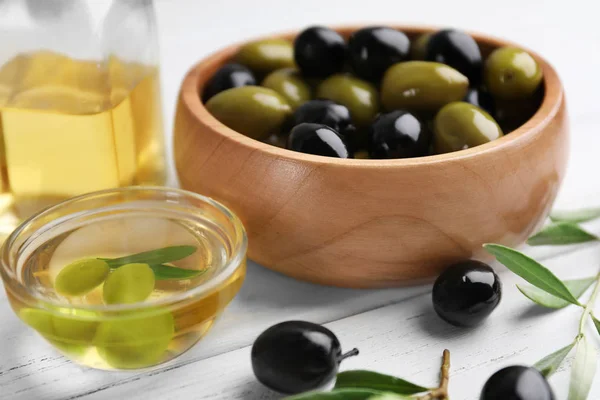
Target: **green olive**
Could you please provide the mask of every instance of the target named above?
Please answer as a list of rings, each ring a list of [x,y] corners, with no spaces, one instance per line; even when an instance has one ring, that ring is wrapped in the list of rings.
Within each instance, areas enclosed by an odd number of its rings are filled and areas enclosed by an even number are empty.
[[[153,270],[147,264],[139,263],[133,263],[124,265],[118,268],[107,278],[103,288],[103,299],[106,304],[127,304],[141,302],[147,299],[154,289],[155,283],[155,278]]]
[[[67,340],[82,343],[90,343],[95,334],[98,323],[96,314],[92,312],[83,310],[71,310],[70,314],[61,313],[61,315],[54,315],[53,320],[55,333],[58,338],[63,338]]]
[[[469,82],[467,78],[455,69],[441,63],[421,61],[409,61],[393,65],[387,70],[382,81],[382,91],[381,95],[383,107],[387,110],[407,109],[411,111],[434,111],[451,102],[461,100],[467,93]]]
[[[262,83],[262,86],[272,89],[284,97],[294,110],[305,102],[311,99],[311,90],[309,84],[303,80],[297,70],[290,68],[286,68],[275,71],[268,75]]]
[[[411,60],[424,60],[426,55],[427,46],[430,38],[432,34],[428,33],[421,35],[411,43]]]
[[[318,86],[316,97],[323,99],[328,99],[347,107],[350,112],[353,122],[357,127],[361,128],[369,126],[379,111],[379,103],[377,90],[371,83],[348,75],[340,74],[336,74],[326,79]]]
[[[108,264],[104,261],[97,259],[90,258],[76,261],[68,265],[61,270],[56,277],[54,284],[55,289],[59,294],[67,296],[79,296],[84,295],[103,283],[107,277],[110,271]]]
[[[541,68],[534,58],[529,54],[523,50],[511,47],[503,47],[493,51],[485,62],[484,71],[484,75],[485,83],[491,94],[496,97],[502,99],[522,99],[530,97],[536,90],[542,81],[543,75]]]
[[[90,346],[95,335],[98,324],[97,315],[92,312],[83,310],[68,310],[68,313],[52,313],[45,310],[30,308],[20,309],[19,316],[26,324],[30,326],[38,332],[61,351],[72,354],[80,354],[89,346]]]
[[[292,113],[292,109],[285,98],[278,93],[271,89],[255,86],[246,86],[226,90],[212,97],[206,104],[208,111],[223,124],[238,132],[255,139],[263,139],[274,133],[278,133],[285,120]]]
[[[107,363],[116,368],[126,369],[141,368],[150,366],[160,362],[174,335],[175,323],[171,312],[163,310],[156,310],[151,313],[147,312],[103,322],[99,326],[94,341],[99,354]]]
[[[52,314],[50,312],[43,310],[31,308],[24,308],[19,311],[19,316],[21,320],[44,336],[51,337],[55,336],[54,331]]]
[[[266,39],[248,43],[242,46],[234,58],[235,61],[246,66],[259,75],[264,75],[281,68],[295,67],[293,46],[292,42],[282,39]]]
[[[437,114],[434,121],[434,151],[437,153],[446,153],[465,149],[477,146],[491,141],[497,139],[503,135],[502,130],[493,118],[485,111],[471,104],[464,102],[453,102],[443,107]]]

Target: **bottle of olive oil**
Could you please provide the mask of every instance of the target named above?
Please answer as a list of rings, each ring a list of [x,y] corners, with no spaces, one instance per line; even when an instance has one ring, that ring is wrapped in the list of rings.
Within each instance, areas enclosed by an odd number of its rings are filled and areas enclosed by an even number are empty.
[[[4,64],[0,69],[0,174],[4,219],[0,223],[6,230],[11,228],[11,220],[19,220],[44,207],[64,199],[91,191],[138,184],[161,185],[165,181],[164,147],[157,68],[120,60],[114,56],[102,61],[78,60],[55,52],[38,51],[19,55]]]
[[[63,200],[92,191],[134,185],[162,185],[165,181],[165,158],[158,71],[158,39],[153,0],[0,0],[0,243],[17,224],[37,211]]]

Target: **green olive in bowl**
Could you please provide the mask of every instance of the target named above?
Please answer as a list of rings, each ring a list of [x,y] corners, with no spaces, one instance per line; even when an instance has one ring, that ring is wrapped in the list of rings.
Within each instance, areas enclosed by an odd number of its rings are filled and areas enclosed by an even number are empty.
[[[258,75],[264,76],[269,73],[278,69],[293,67],[295,66],[293,51],[293,45],[290,41],[283,39],[264,39],[247,43],[240,48],[234,58],[235,61],[249,68]]]
[[[421,35],[413,41],[411,48],[411,60],[425,60],[426,55],[427,47],[429,40],[432,35],[431,33],[426,33]]]
[[[487,59],[485,63],[484,74],[485,83],[492,95],[501,99],[505,99],[509,100],[530,98],[539,86],[543,78],[543,74],[539,65],[531,55],[522,49],[511,47],[503,47],[493,51]]]
[[[246,86],[226,90],[216,95],[209,100],[206,105],[207,110],[220,122],[232,129],[254,139],[263,139],[274,133],[278,132],[286,119],[292,112],[292,108],[284,97],[272,89],[255,86]]]
[[[462,150],[480,145],[497,139],[504,135],[502,130],[493,118],[485,111],[480,108],[465,102],[453,102],[443,107],[437,114],[434,120],[434,151],[439,154]]]
[[[387,70],[382,81],[381,100],[383,107],[387,110],[407,109],[413,111],[434,111],[453,101],[459,101],[466,95],[469,85],[469,80],[458,71],[444,64],[434,62],[418,61],[411,61],[396,64]]]
[[[302,77],[297,70],[290,68],[286,68],[284,69],[276,70],[267,76],[262,83],[262,86],[274,90],[285,98],[293,109],[295,109],[307,101],[311,99],[311,86]]]
[[[328,99],[345,106],[349,109],[354,124],[360,128],[368,126],[373,120],[379,111],[379,102],[377,89],[371,83],[349,75],[343,74],[336,74],[323,81],[317,88],[316,97],[323,99]]]

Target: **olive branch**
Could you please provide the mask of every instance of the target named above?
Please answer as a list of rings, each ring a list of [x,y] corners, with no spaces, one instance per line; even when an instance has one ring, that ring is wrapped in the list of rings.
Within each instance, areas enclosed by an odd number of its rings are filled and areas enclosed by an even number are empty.
[[[568,400],[585,400],[590,392],[596,371],[598,355],[597,349],[588,339],[585,328],[590,320],[600,335],[600,320],[594,316],[593,309],[600,291],[600,273],[593,277],[571,280],[561,280],[545,267],[523,254],[513,249],[495,244],[487,244],[483,247],[511,271],[526,280],[530,285],[516,285],[520,292],[532,301],[541,306],[552,309],[561,309],[574,304],[583,310],[581,316],[577,335],[571,343],[555,351],[533,365],[547,378],[553,375],[575,347],[575,357],[571,372]],[[550,217],[553,222],[526,241],[530,246],[553,245],[568,245],[599,241],[598,237],[582,228],[579,224],[600,218],[600,208],[563,212],[553,212]],[[578,299],[594,286],[592,293],[586,303],[582,304]]]
[[[483,247],[511,271],[526,280],[530,285],[516,285],[520,292],[538,305],[555,310],[574,305],[582,309],[578,332],[572,342],[533,364],[547,379],[555,373],[574,348],[575,360],[572,366],[568,400],[585,400],[590,392],[596,370],[598,354],[596,348],[591,343],[586,334],[587,323],[591,320],[600,335],[600,320],[593,314],[593,308],[600,291],[600,274],[587,278],[568,280],[561,280],[545,267],[517,250],[497,244],[487,244]],[[335,388],[329,392],[309,392],[286,398],[288,400],[447,400],[450,362],[450,352],[444,349],[439,388],[427,388],[399,378],[370,371],[355,370],[338,373]],[[552,223],[530,238],[527,242],[531,246],[576,244],[596,241],[600,241],[599,237],[581,228],[578,224],[600,218],[600,208],[565,212],[556,212],[551,215]],[[579,300],[593,286],[593,290],[588,300],[583,305]]]
[[[397,377],[364,370],[352,370],[339,373],[333,390],[329,392],[310,392],[284,398],[284,400],[448,400],[448,390],[450,363],[450,350],[444,350],[442,358],[440,377],[440,385],[436,388],[427,388]]]

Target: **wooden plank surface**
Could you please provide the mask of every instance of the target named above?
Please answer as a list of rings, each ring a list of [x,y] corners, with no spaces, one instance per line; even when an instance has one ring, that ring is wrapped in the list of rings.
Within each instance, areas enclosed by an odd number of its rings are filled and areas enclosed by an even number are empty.
[[[463,330],[450,327],[437,319],[430,308],[429,286],[377,291],[362,291],[327,288],[295,281],[251,264],[247,280],[241,292],[206,339],[180,358],[153,371],[126,373],[109,373],[81,368],[56,355],[46,343],[16,319],[2,291],[0,298],[0,399],[30,400],[99,399],[273,399],[279,397],[258,386],[252,376],[248,359],[249,347],[257,334],[270,325],[286,319],[304,319],[326,324],[338,334],[344,345],[361,347],[362,355],[345,363],[344,368],[369,368],[406,377],[427,385],[435,384],[441,350],[447,346],[453,353],[452,399],[476,399],[481,386],[491,373],[505,365],[532,362],[567,343],[574,333],[579,311],[572,309],[551,313],[536,312],[514,287],[515,278],[508,272],[502,274],[506,293],[500,307],[482,328],[474,330]],[[490,33],[517,41],[538,51],[553,63],[564,81],[570,106],[573,136],[569,171],[557,202],[558,208],[570,208],[600,204],[600,184],[595,174],[598,168],[597,153],[600,143],[596,93],[600,93],[600,80],[594,77],[600,69],[600,54],[592,50],[600,41],[600,29],[592,12],[584,12],[589,2],[582,0],[565,2],[533,0],[528,2],[509,0],[483,7],[481,2],[472,0],[402,2],[379,0],[363,2],[304,0],[300,3],[263,0],[245,1],[194,2],[186,0],[156,0],[161,33],[163,90],[167,125],[171,126],[176,94],[181,78],[191,64],[218,47],[247,37],[319,23],[340,23],[363,21],[386,21],[453,26]],[[527,248],[530,254],[543,260],[562,276],[579,277],[597,273],[600,255],[597,248]],[[561,372],[552,381],[559,400],[566,398],[567,373]],[[590,399],[600,399],[600,383],[596,383]],[[600,233],[600,224],[596,223],[590,228]]]
[[[461,400],[476,399],[483,383],[496,370],[508,365],[530,364],[573,341],[576,334],[581,310],[575,307],[553,312],[542,311],[519,293],[515,285],[520,279],[507,271],[502,271],[504,297],[500,306],[482,326],[474,329],[462,329],[451,326],[440,320],[431,308],[430,293],[414,296],[399,302],[325,324],[338,335],[344,348],[359,347],[361,354],[344,362],[343,369],[363,368],[405,377],[425,386],[436,385],[442,349],[449,348],[452,355],[452,370],[451,387],[452,399]],[[74,370],[70,369],[67,380],[62,373],[68,366],[58,364],[58,368],[44,367],[33,377],[60,380],[62,385],[25,385],[15,382],[23,391],[13,398],[22,399],[38,398],[99,400],[116,398],[139,399],[150,397],[160,399],[275,399],[281,397],[259,385],[253,377],[250,364],[250,346],[254,336],[249,336],[245,346],[218,356],[197,360],[187,355],[177,362],[162,366],[148,373],[112,374],[87,370],[73,378]],[[592,276],[598,272],[599,248],[590,248],[554,258],[546,264],[562,277],[575,278]],[[569,373],[564,367],[551,380],[559,399],[565,398],[566,383]],[[600,385],[595,385],[589,399],[600,399]],[[590,325],[589,337],[596,335]],[[90,377],[100,377],[91,384]],[[57,364],[56,360],[50,360],[49,364]]]

